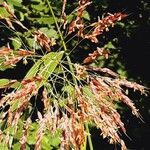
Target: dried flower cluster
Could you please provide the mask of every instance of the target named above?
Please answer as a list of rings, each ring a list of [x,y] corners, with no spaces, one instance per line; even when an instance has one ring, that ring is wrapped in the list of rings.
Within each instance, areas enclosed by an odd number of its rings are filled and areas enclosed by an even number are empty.
[[[37,94],[37,86],[35,81],[32,81],[25,84],[21,84],[20,86],[24,86],[22,88],[16,91],[14,91],[10,93],[3,97],[0,101],[0,107],[1,109],[9,106],[9,109],[5,112],[3,116],[1,116],[0,122],[2,122],[4,118],[7,120],[6,127],[9,128],[13,128],[12,135],[15,135],[18,129],[18,123],[20,118],[24,113],[24,111],[28,108],[29,102],[32,96],[36,94]],[[20,139],[22,145],[20,146],[24,149],[25,149],[26,139],[27,133],[28,123],[30,119],[31,118],[29,118],[26,123],[25,127],[25,131],[24,131],[22,139]],[[5,133],[1,134],[1,143],[8,143],[8,147],[11,148],[11,144],[9,144],[11,140],[11,136],[9,136],[10,133],[8,132],[8,136],[5,135]]]
[[[95,29],[92,32],[84,35],[83,30],[84,32],[84,23],[82,17],[83,17],[83,13],[86,8],[86,6],[90,5],[92,3],[88,0],[80,0],[79,3],[79,8],[77,10],[77,16],[75,20],[73,21],[72,22],[69,27],[68,34],[71,34],[73,31],[74,33],[76,28],[78,31],[78,36],[80,37],[84,37],[86,39],[90,39],[92,42],[97,43],[98,43],[98,41],[97,36],[101,35],[105,30],[107,31],[109,26],[112,26],[113,27],[115,23],[119,21],[127,16],[127,14],[119,13],[121,12],[112,14],[109,13],[109,16],[107,16],[102,19],[98,18],[98,22],[96,22],[90,25]]]
[[[142,95],[143,94],[145,93],[145,87],[133,82],[133,83],[124,79],[120,79],[117,74],[110,70],[106,68],[99,68],[99,70],[98,71],[107,73],[109,75],[113,77],[111,77],[95,76],[86,74],[86,76],[89,86],[90,93],[94,96],[90,97],[90,96],[84,92],[84,87],[76,87],[76,95],[78,103],[79,106],[81,110],[80,114],[83,118],[83,122],[88,120],[93,122],[96,124],[97,128],[100,128],[102,133],[100,134],[104,137],[103,138],[107,137],[109,140],[109,142],[114,144],[116,143],[120,143],[122,150],[126,149],[125,145],[122,139],[120,138],[119,133],[120,132],[119,128],[125,133],[126,131],[123,123],[119,114],[116,109],[115,104],[119,102],[123,102],[124,103],[131,108],[133,114],[137,116],[138,117],[140,117],[140,115],[134,104],[130,98],[125,94],[124,89],[122,89],[122,86],[136,90],[140,91]],[[96,70],[97,72],[97,68],[89,67],[87,68],[83,66],[79,66],[82,67],[84,71],[89,70]],[[82,76],[79,74],[85,74],[85,73],[82,72],[78,73],[78,69],[77,72],[77,76]]]
[[[16,64],[17,63],[21,60],[26,57],[29,57],[34,55],[34,52],[32,51],[27,50],[23,49],[20,49],[15,52],[8,46],[9,47],[2,47],[0,50],[0,58],[1,56],[4,60],[3,63],[4,61],[3,65],[6,66],[15,66]]]
[[[15,23],[21,26],[23,29],[28,30],[20,21],[19,22],[17,18],[11,9],[11,7],[4,1],[2,4],[2,6],[6,9],[7,13],[11,16],[5,17],[7,16],[1,16],[0,14],[0,19],[1,19],[5,20],[8,25],[11,29],[15,30],[15,26],[14,28],[13,23]]]
[[[25,122],[23,134],[21,139],[20,140],[21,146],[21,150],[27,149],[26,148],[27,138],[28,134],[28,130],[31,123],[31,119],[29,117],[26,122]]]
[[[107,60],[109,55],[109,54],[108,50],[106,50],[103,48],[101,48],[97,47],[97,51],[96,49],[93,53],[90,53],[88,57],[84,59],[83,63],[86,64],[91,64],[91,63],[95,61],[93,60],[95,60],[100,56],[104,56]]]
[[[0,57],[6,56],[10,54],[12,51],[13,50],[8,47],[4,47],[0,49]]]
[[[97,36],[102,34],[106,29],[107,31],[109,26],[114,26],[114,24],[118,21],[119,21],[127,16],[126,14],[119,13],[115,13],[113,14],[108,14],[110,15],[102,19],[99,19],[98,22],[92,24],[92,26],[93,26],[95,27],[93,31],[92,32],[92,33],[85,35],[86,40],[87,39],[90,39],[92,42],[97,43],[98,43],[98,41]]]
[[[55,45],[56,44],[54,39],[52,37],[51,39],[46,36],[43,32],[39,31],[34,31],[33,34],[35,38],[35,41],[37,41],[41,47],[46,49],[47,51],[51,51],[51,47]]]
[[[68,34],[72,34],[70,33],[75,32],[75,29],[79,30],[78,31],[78,36],[84,37],[83,36],[84,25],[83,21],[82,16],[83,18],[83,13],[87,6],[91,4],[92,3],[88,0],[79,0],[79,7],[77,9],[77,16],[75,20],[73,21],[72,22],[69,26],[68,33]]]

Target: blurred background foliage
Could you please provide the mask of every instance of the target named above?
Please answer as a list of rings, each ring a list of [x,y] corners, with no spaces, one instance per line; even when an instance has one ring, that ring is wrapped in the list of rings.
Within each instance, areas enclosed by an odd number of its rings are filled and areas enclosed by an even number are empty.
[[[150,21],[150,4],[149,0],[124,0],[120,1],[116,0],[93,0],[93,3],[87,7],[87,11],[85,11],[84,18],[87,25],[97,21],[97,15],[101,18],[105,16],[109,13],[122,12],[127,13],[128,17],[122,21],[117,23],[114,27],[109,29],[109,32],[105,32],[99,39],[100,42],[95,45],[89,41],[82,41],[79,43],[80,39],[76,37],[70,41],[69,40],[72,35],[68,36],[66,34],[64,29],[63,31],[62,21],[60,17],[62,6],[62,0],[54,0],[51,1],[55,14],[64,34],[65,41],[67,41],[68,48],[71,52],[72,62],[82,62],[87,57],[89,53],[94,51],[98,47],[104,47],[109,50],[110,56],[108,60],[106,60],[102,57],[99,58],[101,62],[94,62],[92,65],[96,66],[107,67],[116,71],[122,76],[130,78],[130,80],[134,80],[140,82],[150,88],[150,73],[149,69],[150,59]],[[9,43],[12,48],[17,51],[19,48],[28,49],[33,49],[40,50],[39,46],[36,44],[31,32],[38,30],[42,31],[49,37],[57,40],[59,37],[55,27],[54,22],[49,10],[45,4],[45,0],[6,0],[17,17],[22,23],[25,26],[20,26],[15,22],[12,27],[7,28],[4,24],[6,20],[1,19],[0,26],[0,47],[5,46]],[[124,136],[128,148],[136,150],[148,150],[150,145],[149,141],[150,137],[150,97],[142,97],[136,93],[131,95],[143,117],[144,123],[132,116],[128,109],[120,109],[127,130],[127,134],[131,137],[131,141],[128,137]],[[0,78],[7,77],[13,79],[19,79],[23,78],[27,71],[31,67],[30,61],[26,66],[21,64],[21,68],[17,67],[13,70],[0,66]],[[91,129],[95,149],[108,150],[114,149],[114,146],[108,145],[107,141],[104,140],[99,137],[99,132],[95,129]],[[78,0],[68,0],[66,10],[67,18],[69,23],[76,16],[76,12],[74,10],[78,5]],[[0,7],[0,17],[5,17],[10,16],[3,7]],[[89,48],[93,46],[93,50]],[[0,3],[4,1],[0,0]]]

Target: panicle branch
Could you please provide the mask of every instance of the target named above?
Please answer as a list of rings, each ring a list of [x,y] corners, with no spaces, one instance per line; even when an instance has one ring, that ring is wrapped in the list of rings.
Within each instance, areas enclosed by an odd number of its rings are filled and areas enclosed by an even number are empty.
[[[41,47],[45,48],[49,53],[51,51],[51,47],[55,45],[56,43],[55,44],[55,39],[51,38],[51,39],[47,37],[44,33],[38,30],[39,31],[34,31],[33,34],[34,38],[35,36],[35,41],[37,41]]]
[[[75,31],[76,28],[78,31],[78,35],[79,37],[83,37],[84,24],[83,21],[82,16],[83,18],[83,13],[87,6],[91,4],[92,3],[88,0],[79,0],[79,7],[77,9],[77,16],[75,20],[71,22],[70,26],[69,24],[68,34],[70,34]]]
[[[23,135],[22,136],[19,142],[20,142],[21,146],[21,148],[19,149],[24,150],[26,149],[27,138],[28,134],[28,130],[31,123],[31,121],[30,116],[26,121],[24,125]]]
[[[114,24],[127,16],[128,15],[118,12],[120,13],[108,14],[110,15],[102,19],[98,19],[98,22],[91,24],[93,25],[90,25],[95,27],[93,31],[91,32],[93,33],[87,34],[85,36],[86,39],[90,39],[92,42],[97,43],[98,43],[98,41],[97,36],[101,35],[106,29],[107,31],[109,26],[114,26]]]

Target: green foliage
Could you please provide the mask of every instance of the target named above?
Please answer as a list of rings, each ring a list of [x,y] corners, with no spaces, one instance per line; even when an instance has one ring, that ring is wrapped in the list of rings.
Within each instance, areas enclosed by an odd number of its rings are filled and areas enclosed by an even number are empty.
[[[62,52],[54,52],[48,53],[48,54],[43,56],[41,59],[36,62],[28,72],[25,77],[25,79],[31,78],[35,76],[37,73],[43,77],[45,81],[46,81],[51,74],[55,69],[59,62],[62,58],[63,54],[63,50]]]
[[[0,86],[2,89],[5,85],[9,84],[9,80],[7,79],[0,79]]]
[[[11,41],[12,39],[12,43],[14,50],[17,50],[21,48],[22,44],[19,38],[15,37],[17,38],[12,38]]]

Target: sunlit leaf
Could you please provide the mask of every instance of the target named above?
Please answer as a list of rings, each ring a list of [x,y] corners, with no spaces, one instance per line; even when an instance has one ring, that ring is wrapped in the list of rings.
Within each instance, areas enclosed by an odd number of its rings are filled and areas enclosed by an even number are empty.
[[[59,52],[58,53],[56,52],[52,52],[44,56],[42,59],[44,63],[44,67],[41,68],[39,74],[40,75],[43,77],[44,81],[43,83],[45,83],[49,77],[53,72],[59,63],[62,58],[62,57],[64,53],[63,51]]]
[[[0,79],[0,88],[2,88],[6,86],[8,83],[9,85],[9,79]]]
[[[86,11],[84,11],[83,16],[84,19],[89,20],[90,20],[90,16],[88,12]]]
[[[73,86],[69,85],[65,86],[62,88],[63,93],[64,92],[67,92],[68,94],[69,95],[73,97],[75,96],[75,88]]]
[[[8,133],[8,131],[10,135],[14,135],[15,127],[13,126],[11,126],[7,128],[4,130],[4,133]]]
[[[50,140],[45,134],[42,138],[42,149],[47,150],[51,150],[52,148],[50,145]]]
[[[36,76],[37,73],[43,77],[43,81],[41,85],[41,87],[43,83],[44,84],[55,69],[60,61],[62,57],[64,52],[62,51],[60,52],[54,52],[48,53],[48,54],[44,56],[34,64],[28,72],[25,77],[25,79],[29,78],[33,78],[31,77]]]
[[[48,24],[49,25],[54,23],[54,19],[51,17],[39,17],[41,18],[37,18],[35,19],[39,22],[38,23],[44,24]]]
[[[0,7],[0,16],[5,17],[10,17],[10,15],[6,10],[5,8]]]
[[[11,108],[10,108],[12,112],[16,110],[18,107],[20,103],[20,101],[18,101],[14,102],[11,106]]]
[[[50,142],[53,147],[58,147],[58,146],[61,142],[59,136],[60,138],[61,132],[62,131],[57,130],[59,131],[55,131],[57,132],[53,135],[51,135],[51,141]]]
[[[91,90],[90,87],[86,86],[84,86],[83,89],[83,91],[87,97],[94,99],[95,99],[94,95]]]
[[[13,146],[13,150],[20,150],[20,146],[21,146],[19,142],[15,143]]]
[[[43,61],[41,59],[36,62],[35,63],[27,73],[25,77],[25,79],[31,78],[36,75],[39,70],[39,68]]]
[[[23,45],[22,44],[19,38],[12,38],[11,41],[12,39],[12,44],[14,48],[14,50],[20,49],[19,48]]]
[[[40,4],[36,5],[31,5],[32,9],[35,9],[37,11],[46,11],[46,6],[43,4]]]
[[[0,149],[3,150],[8,150],[8,147],[6,143],[5,142],[1,142],[0,145]]]
[[[41,31],[45,34],[50,38],[53,38],[58,39],[59,36],[58,35],[56,31],[57,30],[51,29],[53,28],[49,29],[44,27],[45,28],[40,28],[40,32]]]
[[[30,145],[34,145],[36,141],[36,136],[39,125],[36,123],[32,123],[29,128],[29,136],[27,138],[27,143]]]
[[[108,42],[104,47],[104,48],[111,49],[115,49],[116,48],[113,44],[112,42]]]

